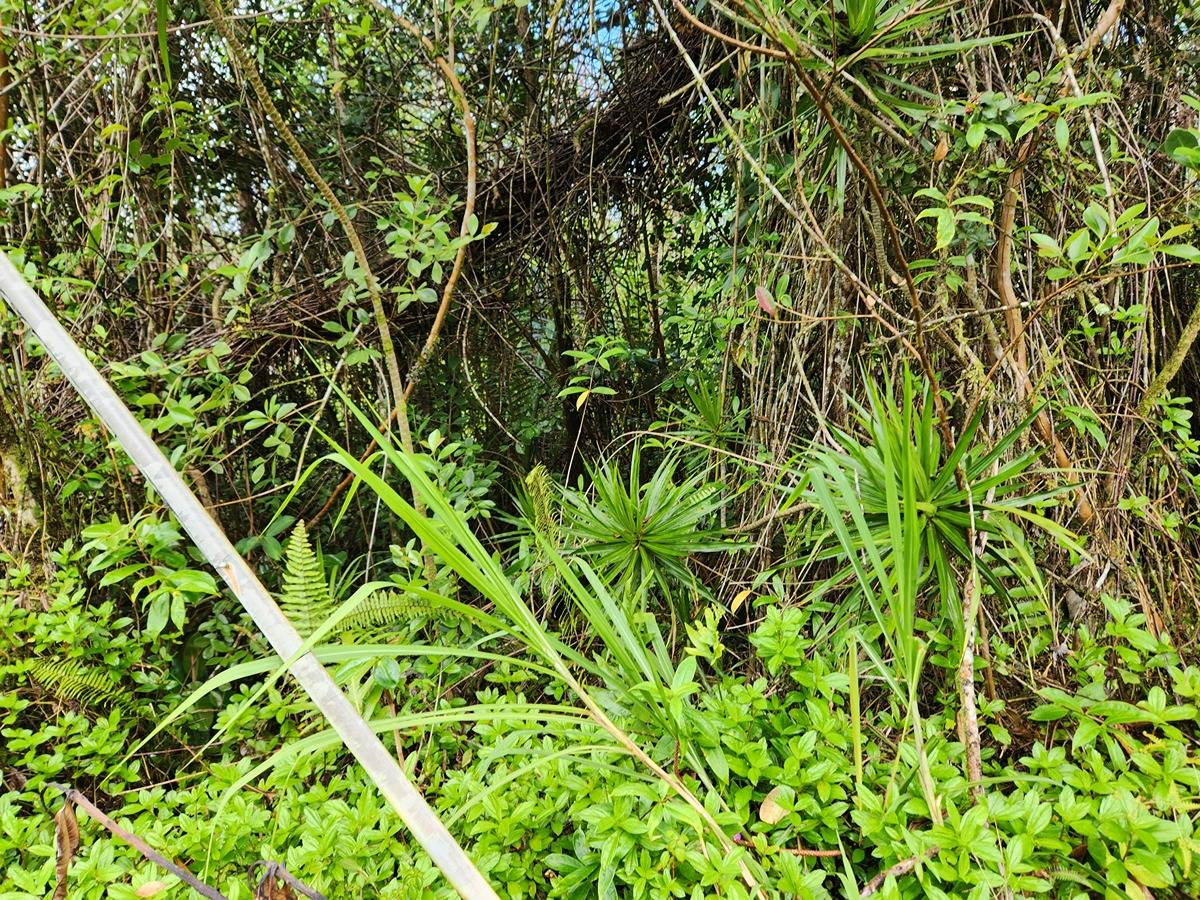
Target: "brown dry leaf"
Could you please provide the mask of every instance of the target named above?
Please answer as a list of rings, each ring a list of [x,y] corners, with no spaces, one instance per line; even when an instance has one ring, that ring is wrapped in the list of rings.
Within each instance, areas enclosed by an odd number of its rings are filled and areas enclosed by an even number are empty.
[[[788,811],[781,806],[778,799],[784,790],[782,786],[776,786],[769,792],[760,805],[759,815],[761,820],[766,823],[772,825],[777,823],[787,815]]]
[[[939,163],[944,159],[948,153],[949,145],[947,134],[942,134],[938,143],[935,148],[933,155],[933,163]]]
[[[262,900],[295,900],[295,894],[287,883],[282,880],[269,876],[260,887],[256,896]]]
[[[67,881],[69,868],[80,842],[78,825],[74,810],[74,803],[67,798],[55,816],[56,834],[56,868],[57,882],[53,900],[65,900],[68,893]]]
[[[138,887],[134,892],[137,897],[153,897],[163,892],[168,888],[165,882],[154,880],[145,883]]]

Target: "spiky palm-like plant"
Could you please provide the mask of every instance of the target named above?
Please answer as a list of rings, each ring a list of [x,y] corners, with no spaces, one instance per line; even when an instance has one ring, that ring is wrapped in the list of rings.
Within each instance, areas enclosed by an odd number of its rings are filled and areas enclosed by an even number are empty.
[[[694,593],[700,586],[686,563],[692,554],[732,550],[739,546],[727,540],[715,520],[724,501],[719,484],[706,481],[701,473],[676,480],[680,458],[668,455],[646,482],[642,478],[640,449],[635,446],[627,473],[611,462],[590,470],[593,492],[566,489],[563,495],[563,530],[567,545],[573,545],[592,562],[609,584],[623,584],[639,590],[642,585],[655,585],[679,609],[684,608],[682,588]]]
[[[1042,580],[1021,525],[1031,525],[1069,548],[1080,550],[1071,533],[1039,511],[1066,487],[1039,493],[1028,491],[1028,472],[1037,459],[1034,451],[1020,452],[1005,460],[1031,422],[1032,416],[989,447],[979,437],[981,412],[971,420],[953,447],[943,449],[929,390],[920,391],[912,374],[905,371],[897,401],[890,380],[880,388],[869,384],[869,404],[856,407],[857,430],[836,433],[839,448],[816,448],[810,453],[808,498],[820,512],[826,528],[816,536],[817,557],[842,563],[838,572],[823,585],[827,589],[854,575],[855,592],[866,600],[893,654],[901,677],[916,679],[920,652],[915,628],[919,604],[926,596],[933,601],[931,616],[961,643],[962,620],[959,572],[976,565],[981,578],[999,597],[1007,596],[1014,577],[1026,589],[1042,592]],[[972,529],[989,537],[976,557],[970,542]]]

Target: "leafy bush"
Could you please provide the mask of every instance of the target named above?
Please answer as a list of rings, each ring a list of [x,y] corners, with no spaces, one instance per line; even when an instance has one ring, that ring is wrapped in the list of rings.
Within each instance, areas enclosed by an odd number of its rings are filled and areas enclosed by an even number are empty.
[[[1200,3],[1062,3],[1052,18],[1031,5],[874,1],[533,3],[520,0],[284,4],[60,3],[0,3],[0,244],[236,544],[334,679],[503,897],[1197,897],[1200,672],[1193,635],[1200,615],[1200,442],[1195,431],[1200,132],[1195,126]],[[187,890],[85,816],[76,853],[55,840],[63,784],[75,787],[148,843],[238,900],[257,861],[278,861],[328,897],[450,897],[450,890],[155,494],[76,396],[31,327],[0,303],[0,898],[187,896]]]
[[[392,733],[406,764],[496,887],[508,897],[749,895],[747,870],[768,896],[827,897],[865,889],[873,875],[901,867],[879,884],[883,896],[983,896],[990,892],[1048,893],[1200,887],[1192,859],[1200,769],[1191,761],[1200,677],[1121,600],[1108,599],[1110,620],[1099,638],[1080,625],[1066,663],[1070,684],[1040,690],[1043,703],[1013,713],[1029,721],[1028,751],[1010,755],[1007,737],[985,747],[986,791],[974,803],[961,767],[963,748],[949,704],[916,719],[880,673],[860,675],[859,645],[827,642],[828,613],[762,598],[748,658],[730,658],[695,628],[683,663],[668,657],[651,615],[619,602],[587,564],[549,556],[596,644],[587,655],[571,648],[525,613],[494,559],[479,546],[419,460],[407,460],[380,435],[385,454],[420,490],[438,524],[417,518],[396,492],[345,453],[334,455],[411,523],[459,579],[496,600],[500,618],[410,583],[415,598],[459,615],[450,620],[420,617],[383,624],[388,643],[321,644],[316,650],[382,733]],[[11,874],[5,898],[42,897],[54,882],[51,781],[90,772],[117,803],[114,816],[152,844],[184,860],[232,897],[249,897],[243,872],[258,858],[282,860],[297,877],[332,896],[367,891],[386,896],[449,895],[449,888],[403,838],[396,818],[353,767],[345,776],[321,777],[338,757],[338,740],[309,727],[305,704],[260,679],[277,671],[278,659],[235,664],[164,720],[169,732],[198,725],[193,714],[207,698],[222,698],[216,725],[223,761],[169,786],[147,786],[142,768],[118,760],[139,724],[117,708],[67,709],[39,732],[18,726],[29,701],[7,703],[3,736],[28,779],[0,799],[3,862]],[[72,875],[87,896],[125,896],[162,875],[90,823]],[[325,582],[298,527],[288,548],[284,595]],[[982,710],[989,733],[1003,736],[1013,714],[1000,701]],[[313,622],[316,633],[360,602],[356,595]],[[465,685],[455,696],[428,703],[447,681]],[[63,575],[63,622],[70,621],[71,577]],[[583,672],[583,682],[556,670],[558,656]],[[922,782],[924,770],[935,786],[939,823]],[[48,741],[71,749],[47,766]],[[620,735],[648,737],[642,754]],[[28,663],[9,661],[6,673],[29,671]],[[29,615],[44,630],[48,614]],[[711,629],[723,613],[703,616]],[[267,793],[245,791],[256,780]]]

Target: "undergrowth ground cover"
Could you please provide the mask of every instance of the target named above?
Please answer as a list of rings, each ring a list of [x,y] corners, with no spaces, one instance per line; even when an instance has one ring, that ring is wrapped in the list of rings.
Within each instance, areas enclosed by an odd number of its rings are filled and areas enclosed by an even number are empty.
[[[527,2],[523,0],[59,3],[0,2],[0,247],[59,317],[257,572],[298,632],[502,898],[1200,897],[1200,502],[1200,438],[1193,436],[1200,157],[1198,10],[1192,2],[809,0]],[[192,896],[194,890],[120,834],[124,831],[226,899],[454,896],[449,886],[156,494],[16,314],[0,308],[0,900]]]

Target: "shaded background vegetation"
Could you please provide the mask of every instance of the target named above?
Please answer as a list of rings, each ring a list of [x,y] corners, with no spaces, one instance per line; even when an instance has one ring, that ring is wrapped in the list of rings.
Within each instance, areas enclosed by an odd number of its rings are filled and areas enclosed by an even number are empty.
[[[812,784],[768,737],[774,762],[715,762],[704,729],[739,731],[738,691],[767,678],[756,700],[780,716],[837,692],[840,720],[800,729],[832,734],[846,788],[830,821],[785,835],[851,854],[860,881],[926,853],[863,797],[863,771],[852,777],[850,669],[880,670],[860,701],[880,718],[866,738],[914,768],[903,790],[922,826],[943,827],[927,782],[958,779],[953,804],[976,801],[954,670],[978,640],[985,763],[1038,772],[1057,718],[1105,719],[1104,730],[1070,745],[1137,759],[1127,732],[1162,738],[1190,765],[1195,744],[1170,723],[1187,707],[1197,631],[1197,443],[1190,426],[1200,373],[1190,349],[1196,292],[1197,10],[1190,2],[650,2],[241,3],[223,11],[289,130],[352,218],[364,258],[272,118],[204,3],[1,3],[0,243],[107,375],[265,579],[285,591],[285,540],[301,519],[320,552],[306,583],[330,582],[313,623],[365,581],[393,578],[403,598],[342,639],[476,646],[476,626],[411,606],[422,588],[492,610],[494,602],[368,489],[349,489],[345,467],[310,465],[337,443],[360,456],[397,401],[369,285],[377,278],[408,400],[404,414],[437,491],[493,552],[543,626],[583,654],[616,665],[588,606],[575,604],[553,557],[587,560],[638,629],[647,610],[660,628],[666,684],[690,695],[681,660],[704,662],[707,726],[665,713],[622,721],[659,762],[729,800],[728,835],[744,832],[768,789]],[[181,821],[236,778],[222,771],[312,728],[299,698],[272,687],[272,714],[206,743],[238,703],[224,693],[131,764],[121,753],[210,675],[263,652],[233,600],[219,592],[158,502],[8,310],[0,312],[0,551],[6,563],[4,643],[7,813],[35,819],[40,779],[51,775],[119,802],[136,787],[198,776],[206,785],[175,799]],[[590,784],[547,837],[514,836],[484,867],[515,896],[615,889],[610,857],[637,856],[630,838],[593,867],[577,841],[610,787]],[[376,668],[368,706],[381,714],[563,697],[506,667],[461,660],[451,667]],[[1041,891],[1051,859],[1075,853],[1097,882],[1187,890],[1192,873],[1094,847],[1087,833],[977,865],[1010,881],[953,880],[953,859],[921,889]],[[497,735],[463,724],[419,739],[422,785],[453,804],[496,774],[475,765]],[[781,853],[764,882],[787,894],[835,890],[839,862]],[[644,863],[684,893],[702,882],[741,891],[735,851],[709,874],[682,849],[673,862]],[[1135,706],[1152,686],[1173,696],[1159,720],[1089,717],[1045,690]],[[427,864],[410,856],[360,882],[412,896],[434,882]],[[328,765],[289,781],[294,803],[318,803]],[[581,678],[599,691],[638,693],[601,664]],[[460,243],[467,249],[444,324],[436,318]],[[942,744],[908,744],[924,710]],[[1185,805],[1154,808],[1191,840]],[[989,828],[1005,827],[1010,792],[990,806]],[[620,894],[669,888],[621,874]],[[245,846],[220,856],[219,869],[254,862]],[[1189,768],[1171,802],[1200,790]],[[412,491],[395,467],[382,470],[403,495]],[[462,96],[443,78],[439,57],[458,75]],[[524,640],[508,634],[502,652],[520,657]]]

